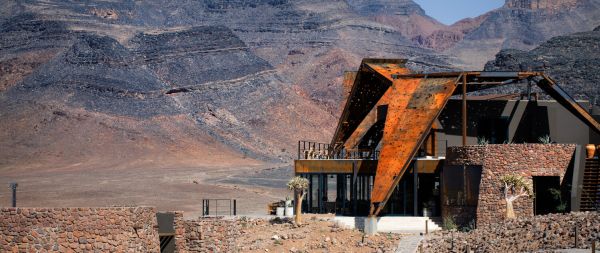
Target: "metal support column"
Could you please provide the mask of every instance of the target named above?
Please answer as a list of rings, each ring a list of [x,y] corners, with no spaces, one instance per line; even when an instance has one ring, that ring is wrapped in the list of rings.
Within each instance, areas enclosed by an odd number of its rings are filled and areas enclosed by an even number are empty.
[[[351,182],[351,198],[353,211],[353,215],[357,216],[357,204],[358,200],[357,195],[357,180],[358,168],[357,163],[355,160],[353,163],[352,169],[353,167],[353,172]]]
[[[418,216],[418,178],[417,161],[414,161],[413,164],[413,209],[413,214],[414,216]]]
[[[466,97],[467,89],[467,78],[466,73],[463,73],[462,78],[462,147],[466,146],[467,126],[467,101]]]

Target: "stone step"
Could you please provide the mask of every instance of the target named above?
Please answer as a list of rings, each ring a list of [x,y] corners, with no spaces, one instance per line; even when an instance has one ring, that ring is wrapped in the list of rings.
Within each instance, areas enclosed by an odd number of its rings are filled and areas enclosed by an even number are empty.
[[[396,216],[386,216],[378,218],[377,226],[378,232],[389,232],[412,233],[419,233],[425,231],[425,222],[428,221],[428,231],[434,231],[441,230],[442,219],[439,217],[418,217]],[[342,227],[350,229],[363,229],[364,225],[364,217],[337,216],[332,219]]]

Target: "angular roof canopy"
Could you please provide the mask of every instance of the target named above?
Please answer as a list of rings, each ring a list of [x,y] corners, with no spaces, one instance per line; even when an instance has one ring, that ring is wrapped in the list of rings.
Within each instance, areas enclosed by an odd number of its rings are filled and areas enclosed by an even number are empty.
[[[451,96],[513,83],[526,79],[537,85],[590,127],[600,134],[600,124],[593,119],[591,115],[553,81],[542,72],[451,72],[420,74],[411,74],[405,65],[406,60],[398,59],[364,59],[356,75],[345,75],[355,80],[344,80],[353,83],[352,88],[331,143],[334,152],[344,149],[351,150],[366,146],[372,150],[380,145],[380,154],[373,189],[371,193],[371,215],[377,215],[382,209],[400,180],[408,168],[417,151],[427,136],[432,126]]]

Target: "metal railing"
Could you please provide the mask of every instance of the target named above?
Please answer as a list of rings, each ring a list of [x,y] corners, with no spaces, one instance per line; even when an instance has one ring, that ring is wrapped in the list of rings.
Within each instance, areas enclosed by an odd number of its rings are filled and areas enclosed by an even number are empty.
[[[237,215],[237,203],[236,199],[202,199],[202,216],[220,216],[226,215],[233,216]]]
[[[343,148],[335,153],[330,144],[307,141],[298,141],[298,160],[319,159],[323,160],[328,159],[365,159],[374,160],[378,159],[379,155],[379,150],[371,149],[365,149],[347,150]]]
[[[333,159],[352,159],[375,160],[379,159],[380,150],[374,149],[363,149],[347,150],[343,148],[335,153],[330,144],[307,141],[298,141],[298,147],[297,160],[303,160],[316,159],[320,160]],[[416,156],[419,157],[431,156],[438,157],[445,157],[448,144],[448,140],[440,140],[436,141],[435,154],[429,154],[424,150],[420,149]]]

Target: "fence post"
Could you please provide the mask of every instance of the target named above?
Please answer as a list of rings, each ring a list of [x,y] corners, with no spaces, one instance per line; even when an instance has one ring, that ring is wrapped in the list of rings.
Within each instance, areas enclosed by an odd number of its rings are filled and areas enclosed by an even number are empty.
[[[591,252],[594,253],[596,252],[596,242],[594,239],[592,242],[591,248]]]
[[[452,230],[451,235],[451,249],[453,252],[454,248],[454,234]]]
[[[574,231],[575,247],[574,246],[575,250],[578,246],[578,234],[577,225],[579,224],[575,223]]]
[[[233,199],[233,215],[236,216],[237,216],[237,206],[236,199]]]
[[[427,236],[428,232],[428,220],[425,220],[425,233]]]

